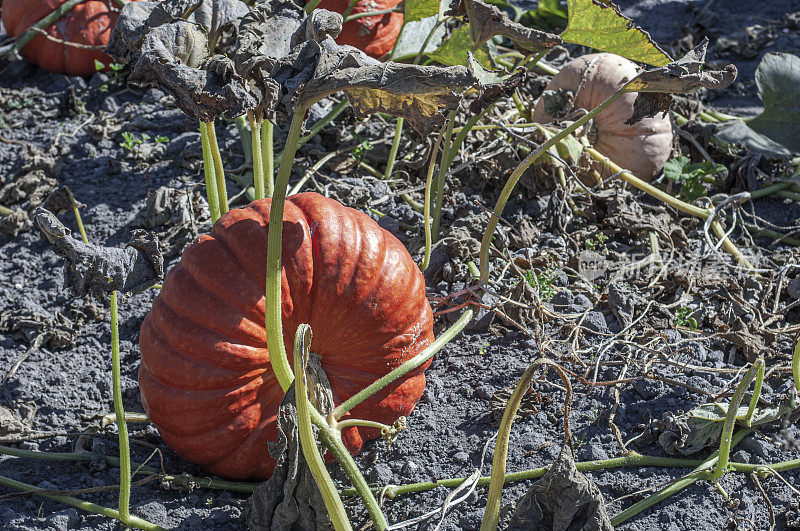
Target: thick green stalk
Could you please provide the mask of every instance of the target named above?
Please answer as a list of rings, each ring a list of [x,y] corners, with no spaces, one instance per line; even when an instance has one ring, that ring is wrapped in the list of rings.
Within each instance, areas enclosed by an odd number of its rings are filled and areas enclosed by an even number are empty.
[[[164,528],[135,516],[129,515],[124,520],[119,511],[88,502],[69,496],[46,494],[37,494],[41,489],[32,485],[14,480],[6,477],[0,476],[0,485],[26,492],[30,492],[43,497],[78,508],[91,513],[105,516],[122,521],[126,525],[150,531],[165,531]]]
[[[626,84],[595,108],[563,130],[556,134],[529,154],[513,171],[507,182],[502,190],[481,242],[480,259],[481,282],[485,283],[488,279],[489,267],[489,250],[494,231],[514,188],[521,177],[531,164],[559,141],[589,121],[606,108],[625,92]]]
[[[384,179],[390,179],[394,168],[404,125],[404,118],[400,117],[396,118],[395,132],[388,157],[386,167],[384,174]]]
[[[225,174],[217,139],[215,125],[212,120],[211,122],[206,123],[209,146],[210,146],[214,165],[215,178],[217,189],[217,195],[219,204],[220,214],[223,214],[229,211]]]
[[[351,397],[333,410],[329,417],[337,421],[353,408],[400,377],[425,363],[459,333],[463,330],[474,314],[474,309],[468,308],[457,321],[424,350],[409,360],[405,362]]]
[[[271,197],[274,192],[274,150],[273,143],[274,125],[269,119],[265,119],[262,124],[261,131],[261,152],[263,160],[262,166],[265,185],[265,195]]]
[[[206,128],[203,121],[200,122],[201,141],[206,192],[212,223],[216,221],[220,217],[220,213],[216,183],[213,157]]]
[[[261,130],[263,122],[261,120],[257,120],[253,111],[248,109],[247,115],[250,127],[253,168],[253,172],[255,199],[257,200],[265,198],[265,192],[264,171],[263,166],[264,162],[262,152],[262,144],[263,138],[261,134]]]
[[[576,462],[576,468],[582,472],[627,467],[696,467],[702,464],[702,460],[657,457],[642,455],[634,452],[625,456],[601,460]],[[384,492],[385,496],[391,499],[399,496],[436,489],[440,487],[455,488],[462,484],[467,478],[446,478],[433,482],[422,482],[397,486],[380,487],[375,490]],[[542,467],[533,469],[505,474],[504,483],[509,483],[540,478],[546,474],[549,467]],[[478,486],[490,485],[491,476],[483,476],[477,481]],[[341,493],[345,496],[351,496],[355,494],[354,489],[346,489]],[[732,462],[732,466],[740,466]]]
[[[130,517],[129,505],[131,484],[130,451],[127,426],[122,399],[121,382],[120,351],[119,341],[117,291],[112,291],[110,295],[112,359],[112,389],[114,408],[117,422],[119,446],[120,472],[119,511],[121,521],[127,524]]]
[[[733,396],[729,405],[722,432],[717,464],[712,476],[714,480],[718,480],[727,472],[730,453],[732,446],[732,439],[739,406],[741,403],[750,383],[756,376],[759,370],[763,373],[764,362],[763,358],[758,358],[744,375]],[[754,392],[752,403],[758,401],[758,395]],[[760,386],[757,385],[757,389],[755,391],[760,392]]]
[[[799,396],[800,394],[800,339],[794,349],[792,364],[792,371],[795,388]]]
[[[241,174],[234,174],[234,178],[239,186],[243,188],[248,199],[251,201],[255,199],[254,179],[253,177],[254,173],[252,169],[253,162],[252,155],[252,140],[246,115],[242,115],[233,120],[239,134],[243,152],[245,166],[250,168]]]
[[[611,523],[615,528],[625,521],[665,499],[675,494],[699,480],[708,477],[709,470],[717,462],[719,455],[719,449],[713,453],[701,464],[697,467],[693,473],[667,486],[645,499],[640,501],[611,518]],[[734,435],[731,441],[732,446],[736,445],[748,434],[752,431],[750,428],[743,428]]]
[[[266,271],[266,334],[271,366],[280,385],[284,392],[288,389],[293,380],[292,370],[288,362],[283,338],[281,285],[282,257],[282,231],[284,204],[289,179],[305,115],[307,109],[299,106],[294,113],[281,160],[270,210]]]
[[[437,153],[443,137],[444,129],[443,127],[439,133],[435,142],[431,155],[426,176],[426,183],[424,197],[423,212],[424,224],[425,246],[423,261],[419,268],[424,272],[427,269],[430,259],[432,244],[430,214],[431,198],[432,178],[436,162]]]
[[[456,112],[456,109],[452,109],[448,115],[442,148],[442,152],[436,184],[436,193],[432,232],[434,242],[438,242],[440,238],[440,231],[441,215],[444,198],[444,184],[449,165],[448,161],[451,148],[451,142]]]
[[[307,390],[305,370],[309,356],[312,337],[311,327],[307,324],[300,324],[296,330],[294,352],[295,395],[298,421],[298,428],[303,454],[321,493],[332,524],[336,530],[347,530],[352,529],[344,508],[342,501],[328,472],[323,459],[319,452],[313,430],[310,414],[310,408]]]

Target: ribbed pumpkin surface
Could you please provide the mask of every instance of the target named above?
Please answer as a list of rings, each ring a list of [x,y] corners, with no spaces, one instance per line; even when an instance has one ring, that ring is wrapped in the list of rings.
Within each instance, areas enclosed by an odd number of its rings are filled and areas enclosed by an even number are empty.
[[[103,46],[107,45],[118,15],[118,7],[109,0],[91,0],[77,5],[55,22],[46,28],[46,32],[51,36],[63,41],[94,46]],[[42,35],[38,35],[20,50],[28,60],[49,71],[77,75],[88,75],[96,72],[95,59],[107,64],[110,60],[107,55],[98,50],[83,49],[62,44],[48,39]],[[17,37],[67,0],[3,0],[0,12],[4,26],[10,37]]]
[[[362,50],[372,57],[380,58],[392,50],[402,27],[404,16],[402,12],[396,12],[379,15],[360,17],[345,23],[340,34],[335,41],[339,44],[350,45]],[[394,8],[399,4],[401,0],[362,0],[357,2],[349,15],[361,13],[379,11]],[[349,0],[322,0],[317,7],[340,13],[344,13],[349,5]]]
[[[262,479],[271,476],[275,461],[267,453],[267,442],[276,440],[276,413],[283,394],[271,370],[265,332],[265,275],[270,199],[264,199],[225,214],[215,224],[210,234],[201,236],[186,249],[179,263],[166,276],[162,289],[141,327],[139,383],[143,404],[167,445],[190,461],[201,464],[212,473],[235,479]],[[284,338],[290,359],[297,325],[309,322],[313,331],[312,351],[319,354],[337,405],[422,350],[433,341],[431,308],[426,298],[424,279],[402,243],[366,215],[312,192],[288,197],[284,210],[282,300]],[[425,389],[424,365],[351,410],[352,416],[390,424],[411,411]],[[342,437],[353,454],[361,448],[364,441],[379,437],[378,429],[347,428]]]

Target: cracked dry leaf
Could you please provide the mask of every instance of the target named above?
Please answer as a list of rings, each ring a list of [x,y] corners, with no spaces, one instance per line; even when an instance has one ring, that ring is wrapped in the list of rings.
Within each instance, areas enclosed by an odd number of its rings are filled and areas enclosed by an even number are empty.
[[[308,41],[290,56],[274,77],[293,97],[294,105],[307,106],[340,90],[346,94],[358,118],[377,112],[383,112],[405,118],[421,135],[426,136],[443,124],[445,111],[456,107],[461,99],[460,92],[477,85],[478,81],[471,69],[461,66],[444,67],[413,65],[390,62],[382,63],[353,47],[337,45],[331,38],[325,38],[322,42]]]
[[[39,207],[35,212],[35,221],[39,229],[51,244],[54,252],[66,260],[65,269],[65,283],[76,296],[81,296],[91,293],[98,296],[116,290],[124,293],[131,292],[136,293],[148,288],[163,278],[163,259],[159,250],[157,241],[153,235],[144,231],[134,231],[132,240],[123,248],[106,247],[84,243],[72,237],[70,232],[51,212]]]
[[[546,474],[534,483],[526,494],[517,500],[513,515],[506,529],[512,530],[552,530],[556,531],[571,530],[589,530],[612,531],[613,527],[607,514],[603,495],[593,481],[577,470],[573,459],[570,454],[562,449],[557,461],[551,465]]]
[[[562,43],[562,39],[557,35],[530,28],[511,20],[508,15],[495,6],[487,4],[480,0],[462,0],[460,6],[455,8],[458,15],[466,14],[469,19],[472,35],[472,39],[476,47],[481,45],[493,37],[499,35],[509,38],[515,46],[529,53],[537,53],[551,48]]]
[[[239,21],[248,11],[247,6],[239,0],[166,0],[159,2],[131,2],[122,9],[106,51],[119,61],[133,65],[129,80],[132,84],[156,86],[174,97],[178,106],[187,114],[206,122],[221,116],[235,118],[256,105],[256,100],[236,73],[231,60],[220,54],[213,54],[214,47],[223,33],[236,27]]]

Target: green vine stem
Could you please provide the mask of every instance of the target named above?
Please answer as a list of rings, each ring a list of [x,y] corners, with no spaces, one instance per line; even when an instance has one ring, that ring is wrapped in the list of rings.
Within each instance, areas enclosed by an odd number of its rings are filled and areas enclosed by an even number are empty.
[[[256,119],[254,112],[248,109],[247,116],[250,128],[253,168],[254,190],[256,200],[265,198],[265,188],[262,149],[262,143],[258,140],[262,138],[261,131],[262,121]]]
[[[449,166],[448,161],[450,157],[451,143],[455,118],[457,109],[453,109],[448,113],[444,138],[442,142],[442,152],[436,184],[436,192],[432,231],[433,241],[438,243],[440,234],[440,229],[441,215],[444,199],[444,189],[445,179]]]
[[[131,516],[129,506],[131,483],[131,472],[129,443],[127,427],[122,399],[121,382],[120,354],[118,320],[118,291],[112,291],[110,295],[111,329],[112,363],[112,393],[118,431],[120,467],[119,518],[123,523],[128,524]]]
[[[792,367],[792,371],[795,388],[799,396],[800,394],[800,340],[799,338],[793,353]]]
[[[761,372],[763,381],[764,358],[759,358],[753,364],[743,377],[736,389],[729,405],[725,420],[723,427],[719,451],[719,458],[715,469],[712,475],[713,480],[717,480],[723,476],[728,469],[729,456],[732,445],[732,438],[739,406],[742,401],[751,381],[756,377],[757,373]],[[757,384],[751,402],[751,406],[753,409],[759,397],[761,385]]]
[[[359,18],[371,16],[375,16],[397,12],[402,12],[404,9],[395,7],[396,8],[391,8],[382,10],[362,12],[350,15],[344,18],[344,23],[346,23]]]
[[[213,157],[206,128],[204,122],[200,121],[201,142],[203,158],[203,163],[205,179],[206,194],[208,202],[211,219],[213,224],[220,217],[220,213],[216,183]]]
[[[555,367],[567,389],[564,407],[564,418],[565,444],[572,446],[569,428],[569,417],[572,394],[570,381],[564,372],[557,364],[546,358],[540,358],[532,363],[524,373],[520,379],[506,406],[496,440],[487,502],[480,529],[482,531],[495,531],[498,527],[502,496],[502,490],[505,482],[507,454],[511,427],[522,399],[528,389],[535,372],[541,364]]]
[[[11,215],[13,212],[13,210],[9,208],[2,205],[0,205],[0,214],[7,215]]]
[[[765,365],[763,357],[761,357],[756,361],[757,369],[755,380],[755,384],[746,416],[743,420],[743,424],[748,427],[750,427],[761,393],[765,372]]]
[[[312,0],[305,6],[306,13],[310,13],[312,10],[316,8],[321,1],[322,0]]]
[[[400,377],[423,364],[434,355],[459,333],[463,330],[474,315],[474,309],[468,308],[452,326],[440,334],[438,338],[420,353],[405,362],[351,397],[335,408],[328,417],[328,422],[337,421],[353,408]]]
[[[19,56],[19,51],[35,37],[40,34],[38,30],[42,30],[68,13],[73,7],[86,1],[87,0],[68,0],[57,7],[47,15],[31,26],[20,35],[16,40],[9,44],[0,48],[0,56],[8,55]]]
[[[43,497],[75,507],[91,513],[101,515],[119,520],[129,526],[150,531],[166,531],[164,528],[132,515],[128,515],[124,520],[119,511],[105,507],[73,497],[69,496],[38,493],[41,489],[29,484],[20,482],[0,475],[0,485],[26,492],[30,492]]]
[[[386,166],[384,174],[384,179],[390,179],[394,168],[404,125],[404,118],[400,117],[397,117],[395,125],[395,131]]]
[[[482,239],[480,253],[480,262],[481,282],[485,283],[488,279],[489,267],[489,250],[494,231],[514,188],[521,177],[531,164],[559,141],[589,121],[606,108],[625,92],[625,85],[595,108],[549,139],[529,154],[512,172],[500,194],[492,215],[489,219],[488,225]]]
[[[631,506],[610,519],[613,526],[616,527],[634,516],[686,488],[699,480],[704,478],[704,474],[717,462],[719,454],[719,450],[717,450],[706,460],[701,463],[692,473],[685,477],[674,482],[655,493]],[[749,427],[739,430],[732,438],[731,443],[733,447],[740,442],[744,437],[752,431]]]
[[[271,205],[268,229],[268,241],[266,271],[266,333],[271,365],[275,375],[284,392],[289,388],[293,379],[292,370],[288,362],[283,338],[281,293],[282,249],[282,232],[284,203],[290,175],[306,111],[306,107],[298,107],[294,112],[278,173]]]
[[[244,157],[244,164],[248,169],[241,174],[233,174],[238,185],[244,189],[247,196],[250,201],[255,200],[254,177],[252,151],[252,140],[246,115],[241,115],[234,120],[234,124],[238,131]]]
[[[311,423],[309,399],[307,394],[306,375],[305,370],[308,360],[312,338],[312,330],[308,324],[300,324],[296,330],[294,352],[295,395],[298,421],[298,428],[303,454],[321,493],[332,524],[337,531],[352,529],[344,508],[342,501],[328,472],[323,459],[319,452]]]
[[[310,140],[314,136],[339,115],[343,110],[349,106],[349,101],[345,98],[343,98],[324,116],[308,128],[308,133],[300,138],[297,144],[297,149],[298,149]],[[282,160],[283,152],[279,152],[274,158],[274,164],[279,166]]]
[[[217,196],[221,215],[229,211],[224,169],[218,144],[214,121],[206,122],[208,141],[211,151],[214,166],[215,178],[217,190]]]
[[[350,0],[348,5],[342,14],[343,19],[346,19],[352,11],[355,6],[358,2],[358,0]]]
[[[430,214],[432,179],[436,163],[436,159],[445,129],[444,127],[440,130],[431,153],[426,175],[426,182],[424,195],[423,212],[424,225],[425,247],[422,264],[420,264],[420,268],[423,272],[427,269],[429,264],[432,246],[431,225]],[[396,135],[395,139],[399,138]]]
[[[270,197],[274,194],[274,149],[273,145],[274,125],[269,119],[265,119],[262,123],[261,130],[261,152],[263,160],[262,166],[265,185],[265,194]]]

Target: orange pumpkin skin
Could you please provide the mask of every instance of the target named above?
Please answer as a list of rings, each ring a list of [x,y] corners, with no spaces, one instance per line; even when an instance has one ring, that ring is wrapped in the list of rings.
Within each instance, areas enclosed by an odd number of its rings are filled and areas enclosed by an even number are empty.
[[[644,119],[632,125],[625,125],[625,121],[631,117],[637,93],[625,93],[593,119],[597,134],[592,146],[620,166],[630,171],[639,178],[649,181],[659,174],[672,152],[673,133],[669,117],[656,116]],[[575,92],[574,108],[593,109],[608,98],[626,82],[638,74],[637,65],[631,61],[611,53],[598,53],[581,56],[567,62],[544,90],[569,90]],[[553,119],[545,111],[541,99],[534,108],[534,122],[547,123]],[[597,167],[603,177],[609,177],[610,171]]]
[[[374,58],[380,58],[391,52],[398,37],[404,20],[403,12],[396,12],[379,15],[363,17],[352,20],[344,24],[341,32],[336,41],[339,45],[351,45],[363,51]],[[380,11],[396,7],[402,0],[360,0],[351,11],[350,15],[366,12]],[[349,0],[322,0],[317,7],[340,13],[344,13],[349,4]]]
[[[210,472],[233,479],[264,479],[271,476],[275,463],[267,452],[267,442],[277,439],[276,412],[284,395],[272,372],[266,343],[264,295],[268,224],[271,200],[265,199],[226,213],[216,222],[210,234],[199,237],[185,251],[179,263],[165,277],[163,288],[141,326],[139,384],[143,404],[166,444],[188,460],[202,465]],[[311,350],[321,356],[321,364],[331,384],[335,404],[340,403],[433,343],[432,312],[426,297],[424,278],[402,243],[364,214],[312,192],[288,197],[285,204],[282,249],[282,307],[284,339],[290,361],[297,325],[309,322],[313,331]],[[351,410],[354,417],[390,424],[411,412],[424,391],[426,363]],[[343,440],[352,454],[380,434],[378,429],[353,427],[343,430]]]
[[[111,9],[112,0],[91,0],[75,6],[66,14],[45,29],[50,36],[64,41],[95,46],[106,46],[118,15],[118,9]],[[32,62],[49,71],[77,75],[90,75],[96,71],[95,60],[108,64],[111,59],[99,50],[82,49],[51,41],[42,35],[38,35],[22,48],[22,55]],[[4,26],[10,37],[17,37],[67,0],[3,0],[0,13]]]

